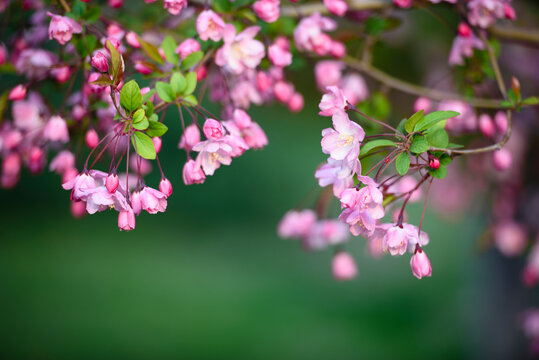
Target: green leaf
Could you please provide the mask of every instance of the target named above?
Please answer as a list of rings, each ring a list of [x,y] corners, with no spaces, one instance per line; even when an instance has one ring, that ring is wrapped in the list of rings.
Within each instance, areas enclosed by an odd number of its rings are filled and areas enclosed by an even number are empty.
[[[156,84],[156,88],[158,95],[164,102],[169,102],[167,103],[174,102],[174,101],[176,97],[174,91],[171,86],[170,84],[164,82],[158,81]]]
[[[417,123],[414,128],[414,131],[422,131],[429,128],[433,126],[439,122],[460,115],[458,112],[452,111],[437,111],[428,114],[424,116],[422,120]]]
[[[416,124],[423,119],[424,114],[424,110],[420,110],[414,114],[409,118],[408,119],[405,124],[405,129],[408,133],[412,133]]]
[[[131,138],[134,147],[137,153],[143,158],[151,160],[156,158],[156,153],[154,144],[151,138],[147,135],[141,132],[135,131]]]
[[[146,114],[147,118],[148,117],[154,114],[154,107],[153,102],[150,101],[149,100],[145,106]]]
[[[194,106],[198,105],[198,101],[194,95],[189,95],[185,97],[184,98],[183,100],[185,104],[190,106]]]
[[[138,109],[133,115],[133,123],[137,123],[143,121],[143,120],[146,116],[145,111],[142,109]]]
[[[512,108],[513,106],[514,105],[510,102],[506,100],[505,100],[501,102],[500,105],[505,108]]]
[[[181,68],[185,70],[191,69],[193,67],[201,61],[204,55],[202,51],[197,51],[190,54],[182,61]]]
[[[405,175],[408,171],[410,164],[410,158],[408,153],[406,152],[402,152],[396,159],[395,165],[396,167],[397,172],[401,175]]]
[[[185,89],[187,85],[187,82],[185,78],[181,73],[177,72],[173,73],[170,80],[170,84],[176,96],[180,95]]]
[[[189,72],[186,76],[187,85],[183,92],[184,95],[186,96],[192,94],[196,88],[197,84],[197,78],[196,73],[192,72]]]
[[[157,92],[155,91],[157,90],[153,89],[143,95],[142,98],[142,103],[145,104],[146,104],[151,97]]]
[[[142,97],[140,89],[138,85],[135,80],[132,80],[127,83],[123,85],[120,96],[120,104],[126,111],[131,112],[138,109],[141,105]]]
[[[90,83],[93,84],[103,86],[109,86],[112,84],[112,80],[111,80],[109,75],[103,74],[99,76],[98,79]]]
[[[146,132],[150,137],[159,137],[163,135],[168,131],[168,127],[162,123],[155,121],[151,120],[150,122],[149,120],[149,126]]]
[[[71,14],[74,15],[74,18],[77,19],[83,15],[86,11],[86,3],[79,0],[74,3],[72,7]]]
[[[132,124],[132,127],[138,130],[142,130],[140,131],[146,130],[149,126],[149,122],[147,118],[147,117],[144,116],[141,121]]]
[[[179,63],[180,59],[178,54],[176,54],[177,43],[176,42],[170,35],[167,35],[164,39],[161,46],[165,55],[166,61],[174,65],[176,65]]]
[[[150,121],[156,121],[156,123],[159,119],[158,115],[154,113],[155,114],[152,114],[149,118]]]
[[[447,154],[442,154],[439,159],[441,164],[446,166],[452,163],[452,157]]]
[[[101,8],[98,6],[94,6],[86,11],[86,12],[83,16],[83,17],[86,21],[87,22],[91,23],[95,23],[99,18],[101,14]]]
[[[138,37],[139,42],[144,52],[153,60],[159,64],[163,65],[165,63],[164,62],[157,48],[153,45],[143,40],[142,38]]]
[[[383,147],[394,146],[398,146],[393,141],[385,139],[381,139],[377,140],[373,140],[363,144],[360,151],[360,155],[364,155],[376,148]]]
[[[428,150],[429,144],[427,140],[424,136],[416,136],[413,141],[410,147],[411,152],[416,154],[420,154]]]
[[[367,34],[374,36],[378,35],[383,31],[385,27],[385,23],[384,19],[376,16],[370,16],[365,23],[365,30]]]
[[[408,134],[407,133],[405,129],[405,124],[407,120],[408,119],[404,118],[399,123],[396,129],[397,129],[398,133],[402,133],[404,135]]]
[[[449,142],[449,138],[447,133],[444,129],[440,128],[428,133],[426,137],[430,146],[440,148],[445,148],[448,146]]]
[[[429,171],[430,175],[435,178],[442,179],[446,177],[447,173],[447,169],[445,165],[440,164],[440,167],[437,169],[432,169],[432,167]]]
[[[522,104],[527,105],[538,105],[539,103],[539,99],[537,97],[533,96],[527,98],[522,101]]]

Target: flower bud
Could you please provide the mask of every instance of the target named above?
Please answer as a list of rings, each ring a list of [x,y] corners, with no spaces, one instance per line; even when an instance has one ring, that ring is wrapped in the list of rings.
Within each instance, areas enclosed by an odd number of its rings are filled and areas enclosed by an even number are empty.
[[[71,73],[71,69],[67,66],[60,66],[62,67],[58,67],[51,70],[51,73],[54,77],[58,83],[63,83],[67,81],[70,77]]]
[[[323,2],[328,11],[335,15],[340,17],[344,16],[346,12],[348,9],[348,4],[343,0],[323,0]]]
[[[73,168],[69,168],[71,169],[67,169],[62,175],[62,184],[66,183],[73,179],[77,177],[79,173],[78,173],[77,169]]]
[[[162,145],[162,141],[160,137],[153,137],[152,139],[155,149],[156,153],[158,154],[160,152]]]
[[[185,185],[198,184],[202,184],[205,180],[205,175],[203,171],[199,165],[193,159],[189,159],[184,166],[182,171],[183,179]]]
[[[137,61],[135,64],[135,70],[144,75],[148,75],[152,73],[153,72],[152,68],[151,68],[143,63]]]
[[[440,162],[438,158],[434,157],[431,157],[429,161],[429,167],[433,169],[438,169],[440,166]]]
[[[410,265],[414,276],[419,279],[423,277],[431,277],[432,271],[431,265],[429,260],[426,254],[421,248],[417,248],[415,252],[410,261]]]
[[[501,149],[493,152],[493,163],[495,168],[500,171],[504,171],[511,167],[512,163],[512,156],[510,152],[506,149]]]
[[[346,54],[346,48],[344,44],[338,41],[332,41],[330,51],[330,55],[335,58],[339,59],[344,57]]]
[[[92,66],[96,68],[98,71],[103,72],[108,72],[109,65],[107,56],[102,52],[98,50],[92,58],[91,61]]]
[[[78,201],[74,202],[71,202],[70,206],[70,210],[73,217],[76,218],[82,218],[86,213],[86,203],[82,201]]]
[[[44,153],[42,149],[39,147],[35,146],[33,147],[32,147],[29,153],[28,160],[28,167],[31,173],[35,174],[40,172],[43,168],[44,164]]]
[[[206,138],[215,140],[220,139],[223,135],[224,131],[223,127],[220,122],[214,119],[207,119],[204,124],[203,127],[203,131]]]
[[[113,8],[119,8],[123,6],[123,0],[108,0],[108,5]]]
[[[201,141],[200,132],[196,124],[192,122],[192,124],[186,127],[184,132],[180,140],[178,147],[183,149],[189,152],[193,147]]]
[[[121,230],[129,231],[134,229],[135,227],[135,215],[132,209],[127,209],[129,210],[123,210],[119,212],[118,219],[118,226],[121,232]]]
[[[198,66],[197,70],[196,68],[197,81],[200,81],[206,78],[207,74],[207,67],[203,65],[202,66]]]
[[[106,179],[105,185],[108,191],[112,194],[116,192],[118,188],[119,184],[119,177],[115,173],[113,174],[109,174],[107,178]]]
[[[394,5],[400,8],[410,8],[412,5],[412,0],[393,0]]]
[[[294,92],[294,89],[292,85],[283,81],[278,81],[274,86],[273,90],[276,98],[279,102],[287,104]]]
[[[85,136],[85,141],[88,148],[92,149],[96,147],[98,145],[99,141],[99,137],[97,133],[94,129],[89,129],[91,130],[88,130]]]
[[[303,96],[299,93],[295,92],[291,97],[289,102],[288,103],[288,109],[292,112],[298,112],[302,110],[304,105],[304,101]]]
[[[429,99],[425,97],[418,97],[414,103],[414,111],[417,112],[424,109],[424,113],[429,113],[432,108],[432,101]]]
[[[280,0],[257,0],[253,5],[253,9],[257,16],[262,20],[268,23],[275,22],[279,18],[280,14],[280,8],[279,10]]]
[[[140,48],[141,46],[136,33],[132,31],[131,31],[127,33],[126,37],[126,41],[131,47],[136,48]]]
[[[252,123],[251,117],[243,110],[241,109],[235,109],[233,113],[233,120],[237,127],[241,130],[248,128]]]
[[[22,100],[24,99],[26,95],[27,89],[26,87],[20,84],[19,84],[10,91],[9,96],[9,100],[15,101]]]
[[[140,191],[137,190],[132,193],[131,202],[131,204],[134,214],[138,215],[140,214],[142,210],[142,206],[141,199]]]
[[[520,84],[519,80],[515,77],[513,76],[511,79],[511,87],[515,96],[517,100],[518,101],[519,101],[521,96],[520,89]]]
[[[162,178],[159,185],[159,191],[163,193],[167,197],[169,197],[171,195],[173,191],[172,186],[170,182],[167,178]]]
[[[494,117],[494,121],[497,129],[500,134],[504,134],[507,132],[508,126],[508,122],[507,115],[506,113],[502,111],[498,111],[495,115]]]
[[[479,128],[482,134],[486,137],[490,138],[494,136],[495,132],[495,126],[491,118],[488,114],[481,114],[479,118]]]
[[[336,280],[340,281],[344,281],[349,280],[355,277],[358,273],[357,266],[354,259],[351,255],[344,251],[340,251],[334,255],[332,262],[332,270],[333,276]]]
[[[503,4],[504,13],[505,17],[510,20],[516,20],[517,17],[514,9],[510,4],[506,3]]]
[[[458,25],[458,31],[459,35],[463,37],[467,37],[471,36],[472,32],[470,28],[466,23],[462,22]]]

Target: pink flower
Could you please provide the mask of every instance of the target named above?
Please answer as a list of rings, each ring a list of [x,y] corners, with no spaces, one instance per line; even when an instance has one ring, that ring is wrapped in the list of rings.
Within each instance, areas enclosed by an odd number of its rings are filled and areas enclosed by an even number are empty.
[[[62,83],[66,82],[69,78],[71,74],[71,69],[67,66],[60,66],[62,67],[58,67],[51,70],[51,75],[55,78],[57,82]]]
[[[187,7],[187,0],[164,0],[164,8],[167,9],[170,14],[175,15],[179,15],[183,9],[183,8]]]
[[[134,229],[135,227],[135,215],[131,207],[130,209],[120,211],[118,217],[118,226],[121,232],[121,230],[129,231]]]
[[[290,99],[287,105],[289,110],[292,112],[298,112],[302,110],[304,106],[304,101],[303,96],[299,93],[295,92],[290,98]]]
[[[106,179],[105,184],[105,186],[108,191],[108,192],[112,194],[116,192],[119,186],[119,179],[118,175],[114,173],[115,174],[109,174]]]
[[[185,164],[182,171],[183,179],[185,185],[198,184],[202,184],[205,180],[205,175],[200,166],[195,160],[189,159]]]
[[[145,186],[140,192],[141,208],[151,214],[155,214],[159,212],[164,212],[167,207],[167,199],[166,195],[159,191],[155,189]]]
[[[493,229],[494,233],[494,240],[497,247],[502,254],[509,257],[519,255],[523,253],[527,244],[527,233],[523,226],[515,222],[509,220],[496,225]]]
[[[484,136],[489,138],[494,136],[495,134],[495,126],[491,118],[488,114],[480,114],[478,123],[479,129]]]
[[[262,128],[255,122],[252,122],[249,127],[245,128],[242,132],[243,138],[246,144],[249,148],[256,149],[260,149],[264,147],[268,144],[268,140],[266,135]]]
[[[76,218],[82,218],[86,213],[86,204],[83,202],[71,202],[70,207],[70,211],[73,217]]]
[[[240,109],[235,109],[233,113],[233,120],[236,126],[241,130],[243,130],[247,128],[252,124],[252,120],[251,118],[244,110]]]
[[[404,229],[398,226],[393,226],[387,230],[384,240],[383,245],[384,251],[388,251],[392,255],[403,255],[407,251],[408,245],[408,237]]]
[[[126,34],[126,41],[131,47],[139,49],[141,46],[136,33],[132,31],[131,31]]]
[[[109,67],[108,58],[108,57],[104,51],[96,51],[94,55],[91,60],[91,62],[92,66],[96,68],[98,71],[103,72],[107,72]]]
[[[503,148],[502,149],[494,151],[493,154],[493,163],[495,168],[499,171],[504,171],[510,168],[512,164],[512,155],[507,149]]]
[[[222,165],[230,165],[232,158],[233,147],[224,140],[223,139],[215,140],[210,139],[199,143],[193,147],[193,150],[199,153],[196,160],[198,165],[201,166],[205,174],[209,176],[213,175],[216,169],[217,169]]]
[[[58,116],[52,116],[49,120],[45,126],[43,134],[44,138],[50,141],[56,141],[65,143],[69,141],[69,134],[67,126],[65,120]]]
[[[172,186],[170,182],[167,178],[162,178],[159,184],[159,191],[164,194],[167,198],[172,194],[173,190]]]
[[[353,174],[361,174],[361,165],[358,159],[350,162],[346,160],[336,160],[330,157],[326,163],[316,170],[315,174],[315,178],[317,178],[320,186],[323,187],[333,184],[333,192],[336,197],[340,197],[345,190],[354,186]]]
[[[86,191],[92,189],[96,189],[96,182],[92,176],[88,172],[84,172],[67,182],[62,184],[62,187],[66,190],[72,190],[71,198],[74,200],[80,200],[86,197]]]
[[[438,106],[437,111],[454,111],[461,114],[453,118],[447,120],[445,128],[450,131],[457,133],[463,133],[470,132],[476,130],[477,126],[477,118],[474,109],[468,104],[464,102],[457,100],[443,100]]]
[[[153,137],[152,140],[156,152],[158,155],[160,151],[162,146],[162,139],[158,137]]]
[[[275,97],[279,102],[286,103],[290,100],[291,97],[294,93],[294,89],[293,85],[284,81],[279,81],[277,82],[276,82],[273,88],[273,92]]]
[[[279,8],[280,4],[280,0],[257,0],[253,5],[253,9],[257,16],[262,20],[268,23],[275,22],[279,18],[280,14],[280,10]]]
[[[323,0],[323,2],[325,6],[331,13],[340,17],[344,16],[344,15],[348,9],[348,6],[346,2],[342,0]]]
[[[146,75],[148,75],[152,73],[153,71],[153,69],[147,65],[145,64],[147,63],[137,61],[136,63],[135,61],[135,70],[141,74]]]
[[[123,0],[108,0],[108,5],[113,8],[119,8],[123,6]]]
[[[347,114],[343,111],[339,110],[334,113],[332,117],[334,129],[330,128],[324,129],[322,133],[323,137],[321,143],[323,152],[330,155],[334,160],[342,160],[346,159],[352,161],[359,156],[360,149],[360,142],[364,139],[365,133],[361,126],[354,122],[350,121]]]
[[[264,45],[260,41],[253,39],[261,28],[257,26],[248,27],[237,35],[234,26],[230,24],[225,26],[223,38],[224,42],[223,46],[216,53],[215,63],[230,73],[239,74],[247,70],[256,68],[265,55]]]
[[[504,9],[504,13],[506,18],[513,21],[517,19],[516,13],[514,9],[510,4],[506,3],[503,4]]]
[[[342,81],[342,85],[341,85],[344,96],[350,103],[355,104],[368,98],[369,92],[367,85],[365,81],[359,74],[355,73],[350,73],[345,76]]]
[[[347,104],[347,100],[342,90],[336,86],[328,86],[327,89],[328,92],[323,95],[321,101],[319,105],[320,110],[319,115],[326,116],[332,116],[338,112],[344,112]]]
[[[309,236],[316,221],[316,215],[311,209],[305,209],[307,210],[297,211],[291,210],[286,213],[281,220],[278,226],[278,233],[279,237],[284,238],[305,238]]]
[[[92,149],[96,147],[98,145],[99,141],[99,137],[97,133],[94,129],[91,129],[87,131],[85,137],[85,141],[87,146]]]
[[[187,151],[187,152],[191,151],[193,147],[201,141],[200,132],[196,124],[193,123],[186,127],[184,132],[180,140],[178,147]]]
[[[376,220],[381,219],[385,213],[384,208],[382,204],[383,200],[383,194],[377,187],[376,183],[371,179],[367,177],[359,177],[362,182],[368,185],[360,189],[354,188],[344,190],[340,197],[341,205],[344,209],[339,218],[343,222],[347,223],[350,227],[350,232],[357,237],[359,234],[370,235],[375,231],[376,225]]]
[[[472,0],[468,2],[468,19],[471,25],[478,26],[482,28],[486,28],[490,26],[499,18],[504,18],[505,14],[503,3],[503,1],[499,0]]]
[[[321,91],[326,90],[328,86],[340,86],[341,81],[342,77],[342,71],[345,67],[344,63],[340,61],[330,60],[326,60],[320,61],[315,65],[315,77],[317,85]]]
[[[201,40],[206,41],[210,39],[214,41],[218,41],[222,39],[225,27],[225,23],[220,16],[211,10],[203,10],[199,15],[196,22],[196,28]]]
[[[400,8],[410,8],[412,5],[412,0],[393,0],[394,5]]]
[[[450,53],[448,63],[449,61],[449,65],[464,65],[464,58],[472,57],[474,49],[484,50],[484,46],[483,42],[478,38],[472,34],[469,36],[464,37],[459,35],[455,37]]]
[[[342,43],[338,41],[331,41],[331,46],[329,51],[331,56],[337,59],[343,58],[346,54],[346,46]]]
[[[330,219],[320,221],[314,224],[309,234],[309,236],[303,239],[303,245],[308,250],[313,250],[322,249],[330,245],[335,245],[343,243],[349,239],[350,233],[347,225],[337,220]]]
[[[5,156],[2,163],[2,170],[1,183],[2,187],[7,188],[11,188],[15,186],[19,179],[21,168],[21,159],[19,154],[15,152],[12,152]]]
[[[332,272],[335,279],[339,281],[344,281],[349,280],[357,276],[358,271],[355,261],[351,255],[344,251],[340,251],[334,255],[332,262]]]
[[[49,27],[49,39],[55,38],[59,43],[63,45],[67,42],[72,38],[73,33],[81,33],[82,29],[81,25],[74,20],[68,17],[57,15],[47,12],[47,15],[52,18]]]
[[[417,112],[423,109],[425,114],[431,111],[432,109],[432,101],[429,99],[425,97],[418,97],[414,103],[414,112]]]
[[[14,125],[18,128],[29,132],[37,129],[42,126],[42,119],[40,115],[40,110],[39,105],[32,101],[28,100],[28,101],[21,100],[15,102],[12,107],[12,113],[14,121]]]
[[[16,101],[22,100],[26,97],[27,89],[24,85],[19,84],[12,89],[9,94],[9,100]]]
[[[224,131],[222,124],[218,121],[214,119],[207,119],[204,124],[203,127],[203,131],[206,138],[210,139],[217,140],[223,137]]]
[[[51,162],[49,166],[49,171],[54,171],[59,174],[63,174],[70,169],[74,168],[75,164],[75,158],[72,152],[67,150],[63,150],[56,155]]]
[[[331,49],[332,39],[323,31],[331,31],[336,29],[336,24],[331,18],[323,17],[318,13],[313,13],[313,14],[302,19],[294,31],[294,40],[297,48],[301,51],[311,51],[321,56],[327,55]]]
[[[201,47],[199,42],[192,38],[188,38],[179,44],[175,52],[179,55],[182,60],[192,53],[201,50]]]
[[[274,43],[268,47],[268,56],[273,65],[280,67],[284,67],[289,66],[292,62],[292,55],[289,49],[290,49],[288,40],[284,37],[278,37]]]
[[[497,129],[500,134],[506,134],[508,127],[508,122],[507,115],[506,113],[502,111],[498,111],[495,115],[494,117],[494,121]]]
[[[431,265],[429,260],[427,256],[423,250],[420,247],[415,254],[411,257],[410,264],[413,274],[416,278],[420,279],[423,277],[431,277],[432,271]]]

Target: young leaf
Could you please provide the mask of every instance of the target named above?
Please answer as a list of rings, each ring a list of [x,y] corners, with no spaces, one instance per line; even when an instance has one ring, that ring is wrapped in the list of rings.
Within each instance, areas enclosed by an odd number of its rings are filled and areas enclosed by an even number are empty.
[[[163,135],[168,131],[168,127],[160,122],[151,120],[150,122],[149,120],[149,126],[146,132],[148,136],[153,137],[159,137]]]
[[[131,138],[134,147],[139,155],[144,158],[150,160],[155,159],[156,155],[155,147],[153,142],[149,136],[141,132],[135,131]]]
[[[198,105],[198,101],[194,95],[189,95],[185,97],[184,98],[183,100],[186,105],[190,106],[194,106]]]
[[[196,51],[187,56],[182,62],[181,67],[184,70],[188,70],[194,66],[202,60],[203,56],[203,55],[202,51]]]
[[[149,125],[149,121],[148,121],[147,117],[144,116],[141,121],[132,124],[133,128],[137,129],[142,131],[147,129]]]
[[[165,63],[164,62],[157,48],[153,45],[143,40],[142,38],[138,37],[138,40],[144,52],[153,60],[159,64],[163,65]]]
[[[131,80],[123,86],[121,91],[120,98],[120,104],[126,111],[131,112],[137,109],[141,106],[142,95],[139,87],[135,80]]]
[[[414,114],[409,118],[408,119],[405,124],[405,129],[408,133],[412,133],[416,124],[423,119],[424,114],[424,110],[420,110]]]
[[[177,72],[173,73],[170,80],[170,84],[176,96],[180,95],[185,89],[187,84],[187,82],[185,78],[181,73]]]
[[[539,104],[539,99],[537,97],[533,96],[527,98],[522,101],[522,104],[527,105],[535,105]]]
[[[133,123],[137,123],[142,121],[145,117],[145,111],[142,109],[138,109],[133,115]]]
[[[148,117],[154,114],[154,107],[153,102],[149,101],[148,101],[145,106],[146,116]]]
[[[429,171],[430,175],[434,177],[435,178],[441,179],[445,178],[447,174],[447,170],[446,166],[441,164],[439,168],[437,169],[430,169]]]
[[[414,128],[414,131],[421,131],[429,128],[433,126],[439,122],[460,115],[458,112],[452,111],[437,111],[428,114],[424,116],[422,120],[417,123]]]
[[[375,148],[393,146],[398,146],[393,141],[385,139],[380,139],[378,140],[373,140],[366,143],[362,145],[360,152],[360,156],[366,154]]]
[[[109,86],[112,84],[112,80],[110,79],[109,75],[103,74],[101,75],[100,75],[98,79],[90,83],[93,84],[103,86]]]
[[[196,88],[197,82],[197,78],[196,73],[192,72],[189,72],[186,76],[187,85],[183,92],[184,95],[186,96],[192,94]]]
[[[158,81],[156,84],[156,89],[159,97],[164,101],[169,103],[174,101],[176,97],[174,91],[171,86],[170,84],[163,82]]]
[[[413,141],[410,147],[411,152],[416,154],[420,154],[428,150],[429,144],[427,140],[424,136],[416,136]]]
[[[396,159],[395,165],[396,167],[397,172],[401,175],[405,175],[408,171],[410,164],[410,158],[408,153],[406,152],[402,152]]]
[[[440,128],[426,134],[426,137],[430,146],[440,148],[445,148],[448,146],[449,142],[449,138],[447,133],[444,129]]]
[[[166,61],[174,65],[178,64],[180,60],[179,56],[176,53],[177,44],[175,40],[169,35],[167,35],[164,39],[161,46],[165,55]]]

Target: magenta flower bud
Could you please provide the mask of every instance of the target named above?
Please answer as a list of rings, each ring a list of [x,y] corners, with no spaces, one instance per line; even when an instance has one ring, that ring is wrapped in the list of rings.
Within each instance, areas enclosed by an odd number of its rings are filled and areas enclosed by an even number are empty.
[[[491,118],[488,114],[481,114],[479,118],[479,122],[478,125],[481,132],[484,136],[490,138],[494,136],[495,132],[496,131],[495,126]]]
[[[69,134],[67,126],[65,120],[60,117],[55,115],[51,117],[45,126],[43,133],[43,138],[50,141],[55,142],[60,142],[65,143],[69,141]]]
[[[292,85],[283,81],[278,81],[274,86],[273,91],[276,98],[279,102],[284,103],[286,104],[294,93],[294,89]]]
[[[292,112],[298,112],[302,110],[304,106],[304,101],[303,96],[299,93],[295,92],[291,97],[287,105],[288,105],[288,109]]]
[[[0,65],[3,65],[6,61],[8,57],[8,54],[6,49],[4,45],[0,45]]]
[[[144,75],[148,75],[152,73],[153,72],[152,68],[144,64],[145,63],[139,62],[137,61],[135,64],[135,70]]]
[[[162,178],[159,185],[159,191],[166,195],[166,197],[169,197],[172,193],[173,191],[172,186],[170,182],[167,178]]]
[[[206,78],[207,74],[207,67],[205,66],[200,66],[196,69],[197,81],[200,81]]]
[[[131,31],[126,34],[126,41],[131,47],[139,49],[141,46],[136,33],[132,31]]]
[[[233,113],[233,118],[234,122],[239,129],[242,130],[248,128],[252,123],[251,117],[243,110],[241,109],[235,109]]]
[[[340,17],[344,16],[347,10],[348,10],[348,6],[346,2],[343,0],[323,0],[323,2],[328,11],[335,15]]]
[[[495,168],[500,171],[504,171],[511,167],[512,163],[512,156],[510,152],[506,149],[503,148],[501,149],[493,152],[493,163]]]
[[[412,0],[393,0],[394,5],[400,8],[410,8],[412,5]]]
[[[417,112],[424,109],[424,113],[427,113],[431,111],[432,107],[432,102],[430,99],[423,97],[418,97],[414,103],[414,111]]]
[[[176,53],[179,55],[182,60],[192,53],[198,51],[202,50],[201,49],[200,43],[196,40],[192,38],[189,38],[180,43],[176,49]]]
[[[81,218],[87,213],[86,210],[86,203],[82,201],[77,201],[75,202],[71,202],[70,206],[70,210],[73,217],[76,218]]]
[[[119,177],[115,173],[113,174],[109,174],[106,179],[105,185],[108,191],[108,192],[112,194],[116,192],[119,186]]]
[[[205,180],[205,175],[199,164],[197,164],[195,160],[189,159],[184,166],[182,171],[183,179],[185,185],[198,184],[202,184]]]
[[[223,126],[222,126],[220,122],[214,119],[207,119],[204,124],[203,127],[203,132],[206,137],[206,138],[215,140],[219,139],[223,136],[224,132]]]
[[[510,20],[516,20],[517,17],[514,9],[510,4],[506,3],[503,4],[504,13],[505,17]]]
[[[26,87],[20,84],[19,84],[12,89],[9,94],[9,100],[16,101],[22,100],[24,99],[26,95],[27,89]]]
[[[121,230],[129,231],[134,229],[135,227],[135,215],[132,209],[130,208],[127,210],[122,210],[119,212],[118,219],[118,226],[121,232]]]
[[[58,83],[63,83],[67,81],[70,77],[71,73],[71,69],[67,66],[60,66],[62,67],[58,67],[51,70],[51,73],[55,78]]]
[[[47,12],[47,15],[52,18],[49,27],[49,39],[56,39],[59,43],[63,45],[69,41],[72,37],[73,33],[81,33],[82,29],[81,25],[74,20],[68,17],[58,15]]]
[[[123,6],[123,0],[108,0],[108,5],[113,8],[119,8]]]
[[[253,9],[257,16],[262,20],[268,23],[275,22],[279,18],[280,14],[280,8],[279,10],[280,0],[257,0],[253,5]]]
[[[416,278],[420,279],[423,277],[431,277],[432,271],[431,265],[429,260],[426,254],[421,248],[417,248],[414,255],[411,257],[410,264],[413,274]]]
[[[108,57],[102,52],[98,50],[92,58],[91,61],[92,66],[96,68],[98,71],[103,72],[108,72],[109,65],[108,61]]]
[[[10,152],[3,160],[2,165],[2,174],[8,175],[11,177],[18,177],[21,169],[21,159],[18,153],[14,152]]]
[[[500,134],[504,134],[507,132],[508,124],[507,114],[506,113],[502,111],[498,111],[495,115],[494,117],[494,121],[497,129]]]
[[[158,154],[160,152],[162,145],[162,139],[158,137],[153,137],[152,139],[156,153]]]
[[[44,154],[42,149],[36,146],[35,146],[31,148],[28,159],[28,168],[32,174],[34,174],[38,173],[43,169],[44,163]]]
[[[91,149],[95,148],[98,145],[99,141],[99,137],[97,133],[94,129],[91,129],[86,132],[85,139],[86,145]]]
[[[433,169],[438,169],[440,166],[440,162],[438,158],[434,157],[432,157],[429,161],[429,167]]]
[[[140,214],[142,210],[142,206],[140,192],[137,190],[133,192],[131,198],[131,203],[134,214],[138,215]]]
[[[342,251],[335,254],[332,261],[332,270],[333,276],[336,280],[340,281],[344,281],[353,279],[357,275],[358,271],[357,266],[353,257],[346,252]]]
[[[259,71],[258,73],[257,71],[256,82],[257,89],[264,93],[268,90],[269,90],[272,85],[272,80],[270,76],[266,73],[262,71]]]
[[[466,23],[462,22],[458,25],[458,34],[463,37],[467,37],[471,36],[472,32],[470,28]]]

